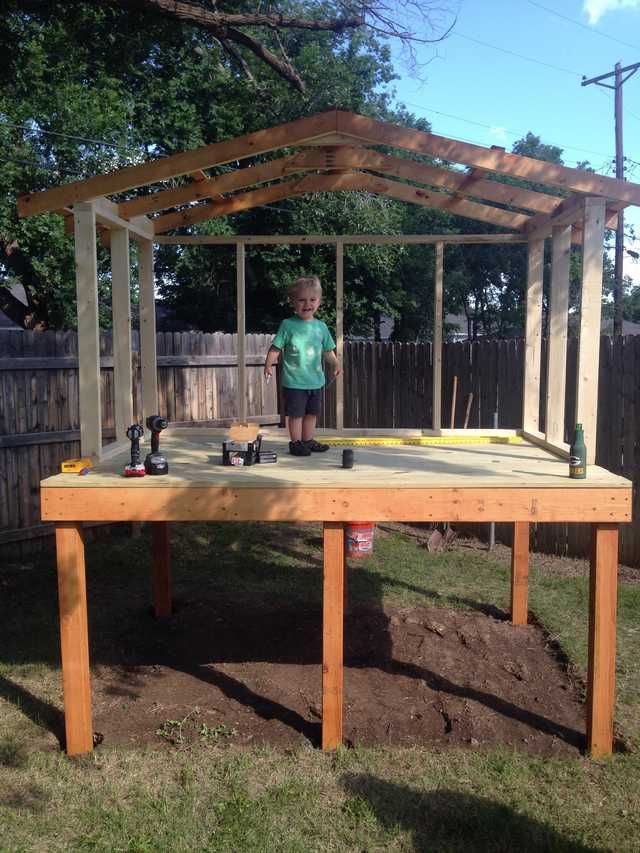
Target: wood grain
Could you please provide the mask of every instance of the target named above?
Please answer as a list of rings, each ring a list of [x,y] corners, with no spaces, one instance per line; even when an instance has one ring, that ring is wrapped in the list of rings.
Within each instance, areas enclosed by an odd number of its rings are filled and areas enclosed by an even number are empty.
[[[343,646],[345,538],[343,523],[325,522],[323,529],[324,560],[323,565],[323,654],[322,677],[322,750],[335,750],[342,742],[343,692]]]

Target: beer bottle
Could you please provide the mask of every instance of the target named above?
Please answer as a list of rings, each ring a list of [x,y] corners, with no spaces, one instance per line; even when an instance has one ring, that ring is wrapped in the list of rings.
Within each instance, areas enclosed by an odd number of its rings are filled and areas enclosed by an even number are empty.
[[[576,424],[573,441],[570,447],[569,468],[569,477],[579,479],[586,478],[586,449],[582,424]]]

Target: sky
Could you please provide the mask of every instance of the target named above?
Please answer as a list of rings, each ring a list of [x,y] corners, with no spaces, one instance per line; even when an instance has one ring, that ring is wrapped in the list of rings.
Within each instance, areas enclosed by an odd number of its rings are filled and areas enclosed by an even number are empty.
[[[581,86],[582,76],[589,78],[613,71],[616,61],[625,66],[640,62],[640,0],[427,0],[440,11],[433,14],[439,34],[454,22],[451,34],[438,44],[417,45],[416,56],[421,66],[417,74],[410,69],[397,46],[394,50],[394,64],[401,79],[395,80],[396,100],[417,116],[429,119],[433,132],[484,145],[500,145],[510,150],[514,142],[530,131],[541,137],[542,142],[561,146],[566,166],[587,160],[598,173],[615,175],[614,92],[597,85]],[[623,85],[623,124],[626,179],[640,184],[640,69]],[[640,207],[629,207],[625,212],[626,247],[640,252]],[[625,253],[625,272],[640,286],[640,263]],[[638,236],[634,243],[629,226],[634,226]]]

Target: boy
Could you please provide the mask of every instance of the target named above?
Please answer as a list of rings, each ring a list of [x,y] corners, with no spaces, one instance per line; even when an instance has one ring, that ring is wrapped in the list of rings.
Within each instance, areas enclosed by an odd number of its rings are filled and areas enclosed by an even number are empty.
[[[336,345],[325,323],[314,317],[321,304],[322,290],[319,277],[313,276],[296,279],[289,287],[289,295],[295,316],[283,320],[267,354],[264,370],[265,377],[271,377],[274,364],[279,360],[281,352],[282,383],[285,399],[285,413],[288,417],[288,426],[290,438],[289,451],[293,456],[310,456],[312,452],[323,452],[329,449],[328,445],[319,443],[313,438],[321,397],[321,390],[325,383],[325,378],[322,365],[323,358],[331,366],[334,378],[341,372],[335,352]]]

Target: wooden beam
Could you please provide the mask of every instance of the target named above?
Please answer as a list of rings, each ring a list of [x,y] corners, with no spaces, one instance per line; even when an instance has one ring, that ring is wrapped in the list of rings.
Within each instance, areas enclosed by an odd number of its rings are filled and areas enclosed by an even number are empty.
[[[523,429],[533,432],[539,431],[539,423],[542,331],[543,268],[544,252],[544,239],[534,239],[529,241],[528,254],[526,297],[525,346],[523,397]]]
[[[596,455],[598,392],[599,358],[601,327],[601,313],[603,270],[603,252],[605,205],[604,199],[590,198],[585,200],[585,212],[582,267],[582,280],[580,314],[576,382],[576,398],[575,421],[583,424],[588,466],[594,464]]]
[[[511,620],[514,625],[526,625],[528,621],[528,577],[529,555],[529,532],[530,526],[528,522],[515,522],[513,526],[513,539],[511,559]]]
[[[294,160],[310,169],[325,169],[332,168],[368,170],[445,189],[451,192],[549,214],[553,212],[563,201],[562,197],[547,194],[484,179],[478,176],[484,174],[484,170],[474,170],[472,174],[461,173],[445,167],[424,164],[412,160],[384,154],[367,148],[357,148],[344,146],[329,150],[321,149],[296,155]]]
[[[524,214],[514,213],[463,199],[453,199],[442,192],[425,190],[410,185],[362,173],[354,172],[334,175],[309,175],[299,181],[299,192],[358,191],[369,192],[435,209],[446,209],[460,216],[490,223],[504,228],[521,229],[531,217]]]
[[[441,389],[442,381],[442,362],[443,328],[444,315],[443,310],[443,261],[444,247],[442,241],[435,244],[434,306],[433,313],[432,372],[432,429],[441,430],[441,417],[442,395]]]
[[[167,521],[318,521],[329,518],[335,521],[438,521],[442,520],[478,522],[492,519],[498,522],[528,521],[537,523],[563,521],[596,522],[605,519],[609,522],[631,521],[631,483],[626,487],[502,487],[382,488],[285,486],[274,489],[223,486],[184,488],[156,485],[144,488],[144,500],[140,498],[139,484],[116,487],[89,486],[46,487],[46,480],[41,489],[41,508],[43,521],[87,520],[120,521],[152,521],[161,518]]]
[[[589,753],[595,758],[611,754],[613,746],[613,733],[615,702],[616,613],[617,603],[618,524],[592,524],[592,544],[590,576],[589,637],[589,651],[587,697],[587,745]]]
[[[434,244],[438,242],[445,244],[507,244],[528,242],[528,238],[521,234],[453,234],[417,235],[380,235],[370,234],[348,235],[232,235],[155,236],[154,241],[159,244],[180,245],[234,245],[240,242],[250,245],[263,245],[334,244],[341,240],[344,244],[364,245],[362,244],[395,245]]]
[[[343,638],[344,604],[345,536],[344,524],[339,522],[325,522],[323,526],[323,654],[322,677],[322,750],[333,750],[342,744],[343,696]]]
[[[336,244],[336,353],[340,367],[344,370],[344,246],[339,240]],[[344,427],[344,371],[336,378],[336,428],[340,430]]]
[[[31,216],[97,197],[123,192],[141,186],[155,183],[201,169],[209,168],[281,148],[299,144],[335,130],[336,122],[336,111],[332,111],[300,119],[271,128],[155,160],[144,164],[128,167],[83,181],[78,181],[43,191],[24,195],[18,198],[18,212],[20,217]]]
[[[547,345],[547,371],[545,421],[545,432],[547,440],[555,445],[565,441],[565,407],[569,288],[569,281],[572,225],[553,227],[551,279],[550,285]]]
[[[77,523],[62,523],[56,525],[56,544],[62,671],[65,715],[66,750],[70,756],[93,751],[93,741],[88,636],[86,584],[84,549],[81,526]]]
[[[279,179],[297,172],[309,171],[295,156],[291,155],[286,157],[229,172],[203,181],[157,192],[123,202],[118,207],[119,215],[125,219],[137,214],[156,212],[185,203],[211,198],[220,194]]]
[[[443,160],[483,169],[488,171],[537,182],[588,195],[599,195],[633,204],[640,205],[640,185],[627,182],[577,169],[550,163],[496,149],[487,149],[478,145],[462,142],[433,134],[399,126],[346,112],[337,111],[337,130],[373,144],[385,145],[439,158]]]
[[[78,334],[79,406],[81,441],[81,455],[100,459],[102,440],[100,387],[100,352],[98,304],[96,229],[94,212],[92,203],[77,204],[74,213],[76,283]]]
[[[154,234],[153,227],[153,223],[145,216],[138,216],[134,217],[129,221],[124,220],[119,214],[118,205],[105,198],[96,198],[93,202],[96,217],[96,221],[101,225],[108,229],[115,228],[125,228],[137,238],[148,239],[153,239]]]
[[[238,369],[237,378],[237,400],[236,411],[240,423],[246,423],[247,410],[246,361],[245,314],[245,244],[238,243],[236,247],[236,272],[237,338]]]
[[[178,212],[164,215],[154,220],[156,234],[177,228],[220,217],[303,194],[298,190],[300,180],[290,180],[259,189],[237,194],[219,201],[206,202]]]
[[[131,334],[130,269],[129,236],[127,229],[114,229],[111,236],[112,290],[114,395],[114,408],[115,432],[117,439],[124,440],[127,428],[133,423],[132,349]]]
[[[140,351],[143,421],[143,424],[150,415],[158,414],[157,368],[154,271],[153,264],[153,245],[151,241],[140,241],[138,251],[139,275]]]

